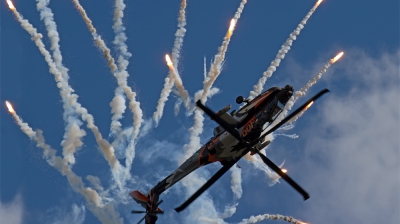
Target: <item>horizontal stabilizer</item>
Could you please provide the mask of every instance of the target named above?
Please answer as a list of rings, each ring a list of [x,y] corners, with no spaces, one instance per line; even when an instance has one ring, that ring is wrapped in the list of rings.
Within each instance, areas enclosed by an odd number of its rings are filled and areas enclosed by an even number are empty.
[[[130,195],[136,202],[140,204],[144,203],[146,204],[151,201],[150,200],[147,196],[143,195],[139,190],[136,190],[132,192],[131,191]]]
[[[150,202],[150,198],[140,192],[139,190],[135,190],[129,194],[135,201],[143,207],[147,209],[147,207]],[[163,213],[163,211],[159,208],[157,208],[157,213]]]

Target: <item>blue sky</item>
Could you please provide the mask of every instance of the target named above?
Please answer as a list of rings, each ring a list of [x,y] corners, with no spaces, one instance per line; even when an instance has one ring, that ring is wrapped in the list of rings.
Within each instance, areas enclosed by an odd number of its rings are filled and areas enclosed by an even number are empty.
[[[237,203],[236,213],[224,221],[234,224],[253,215],[266,214],[284,214],[310,223],[377,223],[383,220],[387,223],[399,223],[399,95],[399,1],[391,0],[382,2],[368,1],[325,0],[311,17],[273,76],[267,80],[265,87],[291,85],[297,90],[318,73],[321,67],[338,52],[345,51],[345,58],[333,65],[299,103],[323,88],[329,88],[332,92],[324,97],[295,123],[295,128],[283,133],[300,135],[296,140],[278,135],[266,150],[271,159],[280,164],[284,159],[290,175],[311,194],[310,200],[303,202],[300,196],[284,182],[269,187],[270,180],[267,175],[245,160],[240,161],[242,177],[243,196],[235,202],[230,188],[231,176],[227,174],[211,188],[203,201],[212,203],[218,214],[223,213],[225,206]],[[4,106],[1,111],[0,192],[0,220],[13,218],[15,223],[99,223],[99,219],[87,207],[84,198],[73,190],[65,177],[47,163],[42,157],[43,152],[23,133]],[[266,1],[249,0],[231,38],[222,73],[213,85],[221,90],[206,103],[216,111],[230,103],[236,108],[235,98],[239,95],[247,96],[276,55],[280,47],[315,3],[311,0],[303,1],[284,0]],[[64,134],[63,105],[53,77],[44,59],[26,31],[21,27],[4,0],[1,5],[1,102],[8,100],[13,103],[18,115],[34,129],[42,129],[47,142],[61,154],[61,143]],[[180,1],[128,1],[123,20],[128,38],[127,45],[132,55],[130,59],[128,85],[135,91],[146,120],[150,119],[156,107],[168,70],[164,57],[173,47]],[[79,96],[78,101],[89,110],[104,138],[110,140],[111,102],[117,84],[81,17],[71,1],[51,1],[49,6],[53,12],[59,34],[64,66],[69,67],[70,84]],[[208,68],[228,28],[229,23],[241,1],[189,1],[186,10],[187,26],[178,70],[191,97],[203,87],[203,60],[205,56]],[[173,109],[178,97],[171,93],[159,125],[137,141],[136,154],[131,171],[132,178],[125,189],[146,191],[177,167],[176,157],[182,154],[184,145],[189,141],[188,129],[193,125],[193,116],[186,116],[184,107],[176,117]],[[84,146],[75,154],[76,160],[73,171],[84,178],[88,175],[98,176],[105,189],[113,183],[109,166],[103,157],[90,130],[83,123],[82,127],[88,134],[83,138]],[[116,56],[112,43],[114,36],[112,28],[113,22],[114,1],[98,1],[80,0],[98,32]],[[159,223],[187,223],[202,203],[193,204],[192,208],[178,215],[173,209],[188,197],[187,188],[179,184],[166,193],[162,207],[166,212]],[[34,1],[14,0],[17,10],[44,36],[43,40],[48,50],[50,45],[44,24],[41,20]],[[115,198],[112,204],[125,223],[135,223],[141,217],[129,215],[130,210],[140,208],[134,202]],[[205,142],[212,134],[214,123],[206,118],[200,142]],[[207,178],[218,169],[219,164],[199,169],[198,175]],[[128,109],[122,120],[123,128],[132,127],[132,115]]]

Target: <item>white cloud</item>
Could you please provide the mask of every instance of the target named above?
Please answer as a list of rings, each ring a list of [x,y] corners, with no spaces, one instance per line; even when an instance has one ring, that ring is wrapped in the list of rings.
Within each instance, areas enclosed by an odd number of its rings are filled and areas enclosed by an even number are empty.
[[[340,72],[336,71],[334,79],[342,81],[335,91],[327,98],[323,100],[319,108],[323,108],[313,124],[310,128],[311,134],[306,147],[306,155],[298,168],[304,171],[311,198],[301,210],[303,216],[313,223],[400,223],[399,211],[400,167],[399,151],[400,147],[400,121],[399,62],[400,50],[392,54],[386,53],[378,58],[373,58],[360,51],[347,52],[342,65],[337,64]]]
[[[51,220],[46,222],[48,223],[57,224],[69,224],[73,223],[76,224],[80,224],[84,223],[86,210],[84,205],[79,206],[75,204],[72,204],[70,212],[64,209],[57,208],[53,208],[48,211],[49,214],[46,220]]]
[[[4,203],[0,202],[0,223],[15,224],[21,224],[23,223],[24,211],[24,207],[23,202],[20,195],[17,195],[13,200],[12,202],[3,204]]]

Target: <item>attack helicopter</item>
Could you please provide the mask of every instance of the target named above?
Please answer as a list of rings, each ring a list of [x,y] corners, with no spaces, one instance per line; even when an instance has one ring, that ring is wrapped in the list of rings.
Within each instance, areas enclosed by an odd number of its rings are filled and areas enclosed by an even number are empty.
[[[178,212],[181,212],[221,177],[247,153],[258,154],[265,164],[268,166],[297,191],[303,196],[304,200],[309,199],[309,194],[260,151],[268,145],[271,141],[265,141],[266,136],[273,132],[299,113],[311,105],[311,103],[329,91],[325,89],[321,91],[280,122],[271,128],[269,127],[276,119],[283,110],[286,104],[293,94],[293,87],[287,84],[284,88],[274,87],[270,88],[251,100],[240,96],[236,100],[237,104],[247,103],[237,111],[235,110],[229,112],[231,106],[229,105],[215,113],[203,104],[199,99],[195,104],[219,125],[214,128],[214,136],[196,152],[174,171],[160,182],[148,192],[144,194],[137,190],[130,193],[130,196],[139,204],[147,210],[145,211],[132,211],[133,214],[144,213],[145,215],[138,223],[144,220],[146,224],[155,224],[158,218],[158,214],[162,214],[165,212],[158,207],[163,201],[159,200],[159,196],[165,191],[186,176],[200,167],[215,162],[220,162],[222,166],[200,189],[191,196],[182,204],[174,209]]]

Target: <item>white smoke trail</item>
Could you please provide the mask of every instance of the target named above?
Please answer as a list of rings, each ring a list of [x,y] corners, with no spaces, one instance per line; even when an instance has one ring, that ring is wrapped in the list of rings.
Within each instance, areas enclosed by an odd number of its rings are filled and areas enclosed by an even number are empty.
[[[294,96],[292,96],[286,104],[284,109],[279,116],[274,122],[271,126],[272,127],[276,124],[280,122],[288,113],[292,108],[295,102],[300,98],[306,95],[306,92],[318,81],[331,65],[335,63],[343,54],[343,51],[336,56],[323,65],[323,66],[320,70],[317,75],[307,82],[307,84],[299,90],[295,92]],[[290,124],[294,122],[304,113],[306,109],[305,109],[290,120],[287,122]]]
[[[92,115],[88,113],[87,109],[81,106],[77,101],[78,96],[75,94],[66,94],[71,104],[75,109],[77,113],[81,115],[82,120],[87,121],[87,126],[93,133],[95,137],[97,143],[109,165],[111,166],[114,177],[119,185],[121,185],[119,178],[121,172],[121,166],[119,162],[116,158],[114,154],[114,150],[112,146],[103,138],[97,127],[94,123],[94,119]],[[41,39],[42,35],[36,31],[36,29],[25,19],[14,8],[13,12],[17,19],[20,23],[23,28],[29,33],[40,51],[43,55],[50,69],[50,71],[54,76],[57,83],[57,87],[61,89],[60,90],[62,95],[65,93],[63,88],[64,81],[61,72],[57,69],[55,64],[50,54],[46,49]],[[73,91],[71,87],[67,87],[69,88]]]
[[[174,86],[174,81],[171,75],[168,75],[168,77],[166,77],[164,81],[165,81],[163,89],[161,92],[156,109],[156,110],[153,114],[153,119],[156,123],[157,126],[160,120],[163,114],[165,103],[167,101],[170,94],[172,90],[173,84]]]
[[[297,134],[290,134],[292,135],[284,134],[275,134],[278,136],[284,136],[289,138],[296,139],[299,137]]]
[[[75,111],[73,110],[73,106],[69,100],[71,96],[73,89],[69,87],[68,81],[69,79],[68,70],[62,63],[62,56],[59,43],[60,39],[56,24],[54,21],[54,15],[51,10],[51,9],[47,7],[50,1],[51,0],[37,0],[37,9],[40,13],[41,19],[44,20],[49,39],[50,39],[51,45],[50,49],[53,51],[53,56],[55,65],[58,70],[62,75],[58,84],[61,86],[60,90],[60,94],[63,102],[64,114],[64,119],[67,124],[65,128],[65,132],[64,139],[61,144],[63,147],[63,151],[64,159],[68,160],[72,164],[76,163],[75,162],[74,152],[82,146],[82,144],[78,144],[81,138],[86,135],[85,131],[81,130],[80,127],[81,123],[75,118]]]
[[[179,165],[183,163],[187,159],[198,149],[201,147],[199,134],[200,135],[203,131],[203,122],[204,120],[203,111],[196,109],[194,112],[194,125],[188,130],[190,134],[189,141],[189,143],[184,145],[184,154],[182,158],[180,160]]]
[[[310,18],[321,2],[323,0],[318,0],[318,1],[307,14],[296,28],[289,36],[289,37],[283,45],[282,45],[275,58],[271,63],[268,69],[263,73],[263,77],[259,79],[259,80],[257,84],[253,86],[253,91],[250,92],[250,94],[249,98],[252,99],[254,98],[261,93],[266,82],[268,78],[270,78],[280,64],[281,60],[283,60],[286,54],[291,48],[293,42],[297,37],[306,24],[309,18]]]
[[[63,148],[63,152],[62,153],[65,160],[71,164],[75,164],[75,160],[74,153],[78,147],[79,149],[83,144],[81,140],[82,137],[86,135],[86,133],[84,130],[80,129],[78,124],[76,123],[71,123],[69,126],[68,132],[65,133],[64,138],[64,139],[61,144]]]
[[[118,59],[118,71],[126,71],[127,67],[129,63],[128,59],[133,55],[128,51],[128,47],[126,44],[127,37],[125,33],[125,28],[123,25],[122,21],[124,14],[124,10],[126,6],[122,0],[116,0],[115,2],[114,19],[113,17],[114,23],[113,28],[115,35],[114,41],[113,42],[116,47],[117,53],[119,54]],[[111,124],[111,134],[115,135],[121,131],[121,124],[118,119],[121,119],[126,108],[125,103],[125,99],[123,96],[123,91],[120,87],[115,90],[115,96],[110,105],[112,109],[111,113],[113,114]]]
[[[99,47],[107,61],[112,73],[117,80],[119,88],[120,86],[129,100],[129,108],[131,109],[133,116],[133,137],[132,142],[136,139],[139,134],[139,131],[143,121],[143,112],[138,101],[136,101],[136,94],[128,85],[127,79],[129,75],[126,69],[129,63],[124,57],[132,55],[127,50],[125,39],[120,37],[127,37],[123,34],[125,28],[122,24],[122,18],[123,14],[122,10],[126,7],[122,1],[116,1],[116,10],[117,12],[114,17],[115,23],[113,28],[117,35],[115,42],[122,47],[119,48],[122,56],[118,59],[120,67],[118,68],[113,57],[111,56],[110,51],[101,37],[97,32],[82,6],[80,4],[78,0],[72,0],[82,17],[90,31],[97,46]],[[127,169],[124,176],[120,176],[124,181],[130,177],[129,171],[135,155],[135,147],[133,142],[129,148],[126,151],[126,157],[125,161]],[[120,110],[111,108],[113,109],[110,110],[118,115],[112,117],[118,120],[120,117],[118,113]],[[114,107],[115,103],[122,101],[113,101],[110,105]],[[115,90],[116,95],[119,95],[118,90]],[[122,106],[117,105],[118,109]],[[121,97],[115,96],[119,99]],[[120,124],[116,124],[117,127]]]
[[[204,80],[206,80],[207,76],[207,69],[206,62],[206,58],[204,55],[204,73],[203,71]]]
[[[170,70],[170,74],[173,75],[169,78],[174,81],[175,86],[177,89],[177,95],[180,96],[181,100],[184,104],[184,105],[188,110],[190,107],[190,98],[188,92],[184,87],[181,79],[178,72],[177,67],[171,60],[168,55],[166,55],[167,63]]]
[[[185,27],[186,25],[186,17],[185,13],[186,7],[186,0],[182,0],[181,5],[178,21],[178,28],[175,35],[174,45],[172,51],[172,60],[174,64],[176,70],[178,69],[179,63],[180,52],[182,47],[184,38],[186,31]],[[175,79],[177,76],[180,80],[179,74],[174,74],[170,71],[165,81],[163,89],[161,92],[156,109],[153,115],[153,119],[157,125],[163,114],[164,107],[172,88],[174,84],[174,82],[178,89],[178,85],[183,82]],[[190,103],[190,99],[188,94],[186,95],[187,92],[182,85],[180,91],[182,94],[180,96],[185,104],[186,108]]]
[[[239,204],[240,203],[236,203],[234,204],[230,204],[225,206],[224,212],[219,215],[219,218],[222,219],[230,218],[235,212],[236,214],[236,209]]]
[[[260,222],[264,220],[276,220],[285,221],[289,223],[300,224],[305,224],[305,223],[299,220],[292,218],[294,217],[280,215],[278,214],[263,214],[265,215],[252,216],[248,219],[244,219],[238,224],[244,224],[255,223]]]
[[[127,78],[129,75],[125,70],[121,70],[117,72],[118,67],[115,63],[115,59],[111,56],[110,51],[101,37],[97,32],[82,6],[80,4],[78,0],[72,0],[79,13],[80,13],[84,21],[93,37],[96,44],[103,53],[104,56],[107,61],[113,75],[116,77],[118,84],[122,89],[129,100],[129,106],[134,116],[133,117],[134,124],[133,139],[135,139],[139,133],[140,128],[143,121],[143,113],[140,107],[140,103],[136,99],[136,92],[133,92],[131,88],[127,84]],[[121,66],[125,69],[127,65],[124,58],[121,62]],[[134,153],[128,152],[126,153],[131,155]],[[119,111],[117,110],[112,110],[113,111]],[[121,24],[122,27],[122,21]]]
[[[132,134],[133,139],[126,150],[126,173],[129,173],[130,171],[135,154],[135,141],[138,136],[140,128],[143,122],[143,113],[140,107],[140,103],[136,101],[135,97],[136,95],[127,85],[127,77],[129,76],[127,69],[129,63],[128,59],[133,55],[128,51],[128,47],[126,43],[127,39],[125,32],[126,28],[124,26],[122,21],[124,14],[125,5],[123,0],[116,0],[115,2],[114,19],[113,17],[114,22],[113,29],[115,34],[115,38],[113,42],[119,54],[118,59],[118,70],[117,74],[113,74],[118,78],[119,87],[115,91],[115,96],[110,105],[112,108],[113,117],[112,115],[111,134],[121,133],[119,118],[120,119],[125,110],[125,101],[121,88],[125,93],[130,101],[129,105],[134,115],[134,129]],[[129,175],[125,177],[128,179]]]
[[[232,178],[231,181],[231,188],[234,195],[234,200],[238,200],[242,197],[243,191],[241,183],[242,183],[241,170],[241,169],[235,166],[234,166],[230,169]]]
[[[228,48],[231,36],[233,33],[235,24],[237,23],[244,8],[244,6],[247,2],[247,0],[242,0],[242,1],[235,14],[234,17],[231,22],[231,25],[223,40],[222,45],[218,48],[218,52],[215,56],[209,72],[207,78],[203,83],[204,84],[203,91],[201,98],[202,102],[204,103],[206,102],[208,93],[212,86],[212,85],[215,81],[219,75],[221,71],[222,65],[225,59],[225,55]]]
[[[175,104],[174,109],[174,114],[176,117],[179,113],[180,107],[182,103],[182,100],[180,99],[178,99]]]
[[[204,86],[202,91],[199,91],[199,96],[196,92],[195,100],[200,99],[204,104],[207,100],[207,99],[211,93],[210,92],[212,85],[217,78],[221,71],[221,67],[224,60],[231,36],[234,30],[234,26],[237,22],[244,8],[244,6],[247,2],[247,0],[242,0],[231,22],[231,25],[226,35],[223,40],[222,45],[218,49],[218,53],[216,54],[207,77],[203,82]],[[194,112],[194,125],[189,130],[190,135],[190,139],[189,143],[184,145],[185,154],[181,161],[182,162],[189,158],[200,146],[200,140],[199,136],[203,131],[203,120],[204,122],[203,112],[193,107],[195,111]]]
[[[117,120],[121,119],[126,109],[125,102],[125,98],[123,94],[123,90],[119,87],[117,87],[115,91],[115,95],[113,99],[110,103],[110,107],[112,108],[111,113],[113,114],[111,120],[111,134],[118,135],[116,134],[121,132],[121,128],[122,124]]]
[[[55,168],[64,176],[66,176],[71,186],[74,190],[82,195],[85,199],[87,203],[88,207],[99,220],[103,223],[123,223],[123,219],[119,217],[119,214],[111,204],[104,205],[103,200],[98,193],[94,190],[85,186],[83,182],[81,177],[77,176],[71,169],[68,165],[67,161],[56,155],[57,151],[47,144],[46,143],[41,130],[33,131],[31,127],[26,123],[24,123],[20,117],[13,110],[11,113],[17,123],[20,127],[23,132],[32,140],[36,141],[37,147],[43,148],[43,156],[49,164]]]

